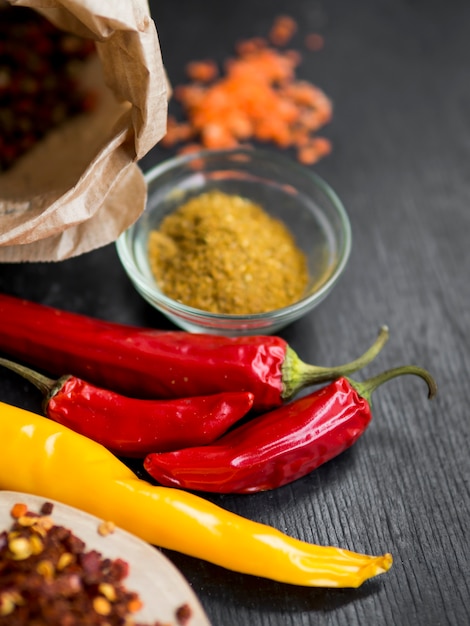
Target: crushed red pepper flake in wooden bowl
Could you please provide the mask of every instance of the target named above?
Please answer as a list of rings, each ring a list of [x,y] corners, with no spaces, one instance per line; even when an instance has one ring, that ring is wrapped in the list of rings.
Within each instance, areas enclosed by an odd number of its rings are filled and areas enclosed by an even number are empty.
[[[137,592],[127,590],[123,582],[130,571],[127,562],[119,558],[111,559],[103,557],[97,550],[87,550],[85,543],[68,528],[55,524],[52,518],[53,504],[45,501],[38,514],[28,509],[27,505],[20,502],[14,504],[10,512],[13,520],[11,527],[0,534],[0,626],[20,626],[33,624],[37,626],[77,626],[141,626],[133,619],[133,615],[142,608],[142,602]],[[188,623],[192,613],[189,605],[183,604],[176,609],[174,623],[183,626]],[[105,523],[96,530],[101,534],[106,526],[106,535],[114,531],[113,523]],[[156,621],[151,626],[164,626]]]
[[[332,119],[332,103],[322,90],[306,80],[299,80],[296,76],[296,69],[303,58],[298,50],[276,49],[287,45],[297,30],[297,23],[290,16],[278,16],[275,21],[267,38],[257,37],[238,42],[235,49],[236,55],[226,61],[221,74],[214,60],[191,61],[186,68],[190,83],[174,87],[174,99],[181,104],[185,120],[180,122],[171,114],[168,119],[167,133],[160,143],[166,147],[177,147],[180,154],[203,149],[228,149],[254,141],[273,144],[281,148],[292,148],[301,163],[311,165],[331,152],[331,143],[326,137],[319,137],[314,134]],[[310,50],[319,49],[323,44],[323,39],[312,35],[306,41]]]

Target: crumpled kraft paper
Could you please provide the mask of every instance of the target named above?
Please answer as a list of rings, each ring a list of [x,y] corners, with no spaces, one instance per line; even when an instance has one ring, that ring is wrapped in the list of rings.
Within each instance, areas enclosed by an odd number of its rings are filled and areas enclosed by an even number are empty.
[[[84,71],[83,82],[100,90],[99,107],[91,114],[78,116],[50,134],[25,155],[9,170],[0,174],[0,262],[58,261],[84,253],[112,242],[137,219],[144,209],[147,191],[145,181],[137,163],[161,138],[166,131],[168,88],[162,61],[156,29],[146,0],[114,0],[110,3],[98,0],[7,0],[12,5],[33,8],[63,30],[95,40],[98,56]]]

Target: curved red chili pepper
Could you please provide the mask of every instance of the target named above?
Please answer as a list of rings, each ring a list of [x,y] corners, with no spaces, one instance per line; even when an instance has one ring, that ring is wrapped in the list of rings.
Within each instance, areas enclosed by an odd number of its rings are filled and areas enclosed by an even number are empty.
[[[54,381],[21,365],[0,358],[0,364],[20,374],[38,387],[45,394],[44,413],[51,419],[105,446],[117,455],[143,458],[147,453],[159,450],[164,451],[211,443],[223,434],[252,408],[254,395],[249,392],[231,392],[171,400],[141,400],[122,396],[111,391],[96,387],[74,376],[66,376]]]
[[[384,326],[373,345],[359,358],[347,364],[331,368],[319,367],[303,363],[283,339],[276,336],[227,337],[204,334],[191,334],[184,331],[161,331],[140,328],[109,322],[0,294],[0,350],[55,375],[60,375],[66,371],[97,385],[134,397],[177,398],[231,391],[251,391],[255,396],[254,409],[263,411],[280,405],[303,387],[331,380],[351,373],[373,360],[388,339],[388,330]]]
[[[149,474],[162,485],[200,491],[224,493],[247,493],[268,490],[287,484],[305,475],[351,446],[364,432],[371,420],[370,395],[377,386],[393,377],[404,374],[414,374],[423,377],[428,385],[430,398],[434,395],[436,388],[434,380],[427,371],[410,366],[392,369],[361,384],[343,377],[316,391],[269,413],[256,417],[226,434],[212,445],[192,448],[161,454],[152,453],[145,458],[144,467]]]

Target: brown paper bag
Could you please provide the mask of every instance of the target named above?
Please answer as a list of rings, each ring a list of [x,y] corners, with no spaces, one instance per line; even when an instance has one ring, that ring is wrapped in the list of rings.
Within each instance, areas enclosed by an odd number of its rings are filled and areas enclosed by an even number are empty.
[[[98,0],[7,0],[12,5],[34,8],[56,26],[73,34],[92,39],[96,42],[97,58],[86,66],[81,81],[99,91],[99,106],[90,114],[77,116],[49,134],[16,162],[12,168],[0,173],[0,262],[57,261],[76,256],[114,241],[143,211],[146,199],[146,186],[137,162],[159,141],[166,131],[167,100],[168,92],[155,25],[151,17],[146,0],[114,0],[110,3]]]

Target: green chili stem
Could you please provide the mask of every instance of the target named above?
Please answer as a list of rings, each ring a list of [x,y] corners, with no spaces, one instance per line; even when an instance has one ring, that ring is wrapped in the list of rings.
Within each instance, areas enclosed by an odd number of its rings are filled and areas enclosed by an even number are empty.
[[[46,397],[51,395],[59,382],[45,376],[40,373],[20,364],[11,361],[0,357],[0,365],[18,374],[36,386]]]
[[[402,366],[390,369],[383,372],[362,382],[353,381],[348,378],[349,383],[358,393],[362,397],[370,403],[371,396],[375,389],[384,383],[394,378],[404,375],[415,375],[421,378],[427,383],[428,389],[428,398],[432,399],[437,392],[437,385],[434,379],[428,371],[420,367],[411,365],[409,366]]]
[[[328,382],[342,376],[346,376],[361,369],[371,362],[380,352],[389,338],[389,332],[388,327],[384,325],[379,330],[378,336],[372,345],[358,358],[348,363],[330,368],[317,366],[304,363],[291,348],[288,348],[282,371],[283,388],[282,395],[283,399],[288,399],[303,388],[310,385]]]

